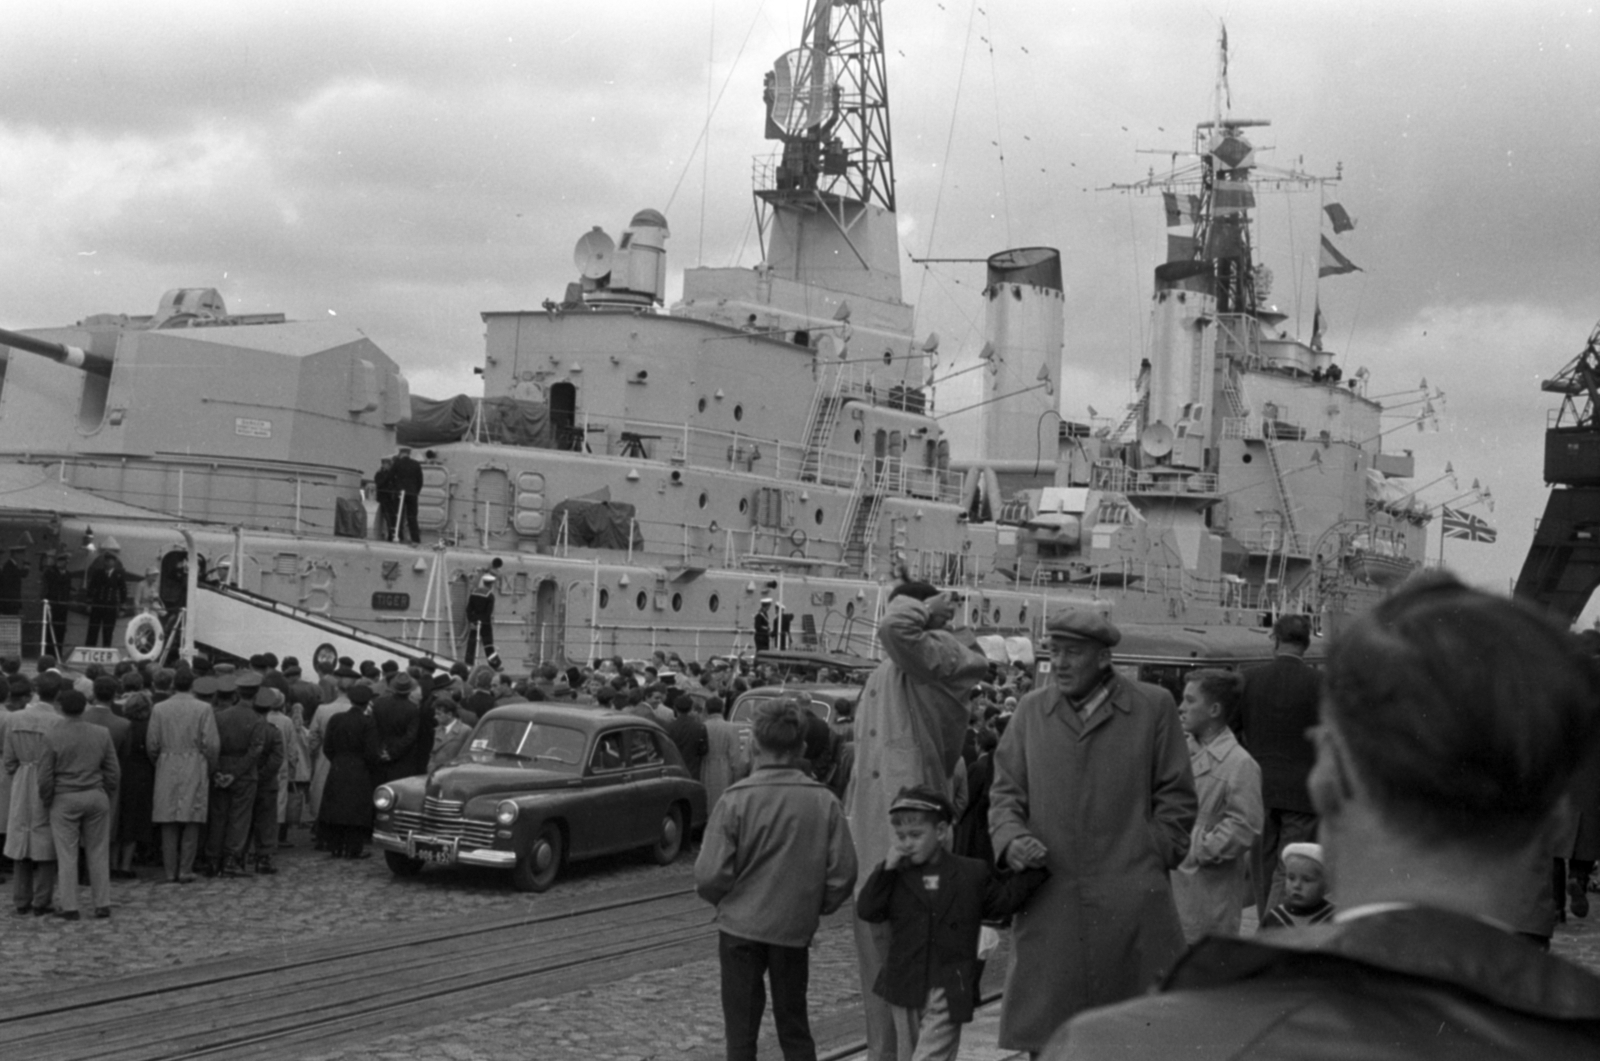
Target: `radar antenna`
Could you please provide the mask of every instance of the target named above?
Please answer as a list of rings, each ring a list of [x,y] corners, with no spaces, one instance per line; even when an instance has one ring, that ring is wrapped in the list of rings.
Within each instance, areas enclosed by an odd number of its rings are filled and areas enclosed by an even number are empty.
[[[822,192],[861,204],[876,204],[892,212],[895,206],[887,85],[882,38],[881,0],[810,0],[801,47],[782,55],[766,78],[767,139],[783,141],[782,158],[757,192],[770,203],[790,202]]]

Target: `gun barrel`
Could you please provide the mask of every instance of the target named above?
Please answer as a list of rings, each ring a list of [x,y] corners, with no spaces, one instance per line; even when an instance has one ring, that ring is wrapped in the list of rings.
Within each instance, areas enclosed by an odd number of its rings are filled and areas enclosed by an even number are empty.
[[[39,355],[90,374],[110,377],[114,363],[112,359],[90,353],[78,347],[46,340],[5,329],[0,329],[0,344]]]

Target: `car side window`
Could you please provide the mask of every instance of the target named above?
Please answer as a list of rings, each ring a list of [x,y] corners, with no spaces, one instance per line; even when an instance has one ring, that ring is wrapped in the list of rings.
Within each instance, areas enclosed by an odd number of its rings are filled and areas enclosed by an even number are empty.
[[[665,758],[655,740],[655,734],[642,729],[631,729],[626,732],[629,767],[661,765],[665,762]]]
[[[591,771],[596,772],[607,772],[621,770],[625,764],[623,732],[609,732],[601,736],[597,742],[591,760]]]
[[[737,704],[731,721],[742,722],[748,722],[752,721],[758,708],[768,702],[768,697],[749,697],[742,700]]]

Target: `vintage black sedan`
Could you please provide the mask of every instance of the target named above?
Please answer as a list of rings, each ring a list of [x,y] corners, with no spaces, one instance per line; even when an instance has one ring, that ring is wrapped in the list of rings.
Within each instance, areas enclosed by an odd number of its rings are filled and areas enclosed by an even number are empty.
[[[663,866],[676,860],[690,831],[703,825],[707,812],[704,786],[689,775],[678,751],[661,727],[637,716],[590,707],[518,702],[494,708],[482,717],[454,761],[428,775],[401,779],[376,788],[374,841],[397,876],[415,876],[427,865],[473,865],[508,869],[518,890],[543,891],[553,884],[565,861],[642,848]]]

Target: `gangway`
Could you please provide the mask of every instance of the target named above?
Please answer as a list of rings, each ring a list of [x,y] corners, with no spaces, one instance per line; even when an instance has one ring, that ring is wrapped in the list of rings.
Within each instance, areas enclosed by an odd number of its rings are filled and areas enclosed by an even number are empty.
[[[196,645],[245,659],[269,649],[280,656],[295,655],[308,662],[340,656],[381,663],[391,659],[404,666],[410,661],[425,658],[446,669],[454,662],[452,658],[233,586],[198,582],[193,588],[189,614],[193,620]]]

